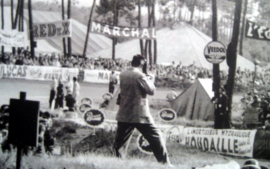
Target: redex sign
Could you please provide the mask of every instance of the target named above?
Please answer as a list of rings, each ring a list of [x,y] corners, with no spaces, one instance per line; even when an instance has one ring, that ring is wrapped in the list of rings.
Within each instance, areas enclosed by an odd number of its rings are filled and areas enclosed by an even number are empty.
[[[42,39],[58,38],[65,37],[71,37],[71,32],[72,32],[71,28],[72,28],[71,24],[71,20],[65,20],[61,21],[46,23],[34,23],[33,26],[33,35],[35,39],[35,40]]]
[[[102,34],[111,37],[125,37],[143,39],[155,39],[156,37],[156,33],[155,28],[143,28],[125,27],[113,26],[100,23],[96,22],[92,22],[91,25],[90,31],[94,33]]]
[[[261,40],[268,40],[269,42],[270,38],[270,29],[264,26],[261,26],[257,24],[247,20],[246,23],[246,36],[247,38],[251,38]]]

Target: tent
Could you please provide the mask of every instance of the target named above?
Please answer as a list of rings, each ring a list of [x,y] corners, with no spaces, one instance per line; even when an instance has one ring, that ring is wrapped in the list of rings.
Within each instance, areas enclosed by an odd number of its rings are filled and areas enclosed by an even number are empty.
[[[176,112],[178,117],[185,117],[186,119],[195,120],[213,121],[214,119],[214,105],[211,101],[211,99],[214,95],[213,91],[212,90],[212,79],[198,79],[188,88],[181,93],[175,100],[171,101],[172,109]]]
[[[71,19],[72,25],[72,54],[82,55],[83,53],[85,38],[86,38],[87,26],[84,25],[77,21],[73,19]],[[89,35],[86,55],[89,56],[94,52],[96,52],[100,50],[105,49],[111,46],[111,39],[108,38],[102,35],[90,33]],[[38,52],[36,53],[45,52],[50,52],[62,53],[63,49],[62,40],[62,38],[51,38],[53,39],[37,40],[36,39],[37,44],[37,48],[34,50]],[[38,11],[32,10],[33,23],[44,23],[53,22],[57,21],[62,20],[62,15],[60,12],[56,12]],[[4,15],[5,19],[4,24],[5,28],[3,29],[8,31],[11,30],[11,12],[10,7],[5,7],[4,10]],[[28,38],[28,11],[26,8],[24,11],[24,28],[26,33]],[[29,46],[29,43],[26,45]],[[0,15],[1,17],[1,12]]]
[[[204,49],[207,44],[212,41],[212,39],[192,26],[186,23],[180,23],[175,29],[165,28],[157,31],[157,64],[170,64],[174,61],[177,65],[180,61],[183,66],[188,66],[195,63],[195,66],[202,67],[209,69],[212,69],[212,64],[208,62],[205,58],[204,53]],[[140,40],[136,39],[116,45],[115,56],[116,58],[120,58],[128,60],[131,60],[133,56],[140,53],[140,48],[139,41]],[[254,70],[254,64],[250,61],[239,55],[238,54],[237,61],[237,65],[243,70],[245,69]],[[104,57],[111,58],[112,54],[111,48],[109,48],[93,53],[93,57],[97,57],[99,56]],[[220,65],[220,70],[229,70],[225,59]],[[228,45],[224,44],[226,46]]]

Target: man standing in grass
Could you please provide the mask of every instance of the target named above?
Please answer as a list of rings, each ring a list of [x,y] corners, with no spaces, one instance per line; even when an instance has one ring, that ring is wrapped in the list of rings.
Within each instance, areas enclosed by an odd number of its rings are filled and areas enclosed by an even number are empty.
[[[135,128],[140,132],[149,143],[156,158],[158,162],[171,166],[164,140],[162,139],[161,132],[156,126],[152,117],[148,104],[147,95],[154,95],[155,87],[153,81],[150,76],[143,73],[142,68],[146,61],[143,56],[139,55],[135,55],[131,63],[132,67],[128,69],[120,74],[120,94],[121,98],[118,112],[116,118],[118,124],[115,141],[113,147],[114,152],[117,157],[121,157],[119,150],[122,147],[132,134]]]

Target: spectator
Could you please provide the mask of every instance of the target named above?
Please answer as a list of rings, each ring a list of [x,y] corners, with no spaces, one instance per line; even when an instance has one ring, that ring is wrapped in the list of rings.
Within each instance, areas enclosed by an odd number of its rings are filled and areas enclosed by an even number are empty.
[[[115,87],[114,87],[118,82],[117,77],[116,79],[115,73],[113,70],[110,75],[109,82],[109,93],[113,94],[114,92]]]
[[[64,102],[64,94],[63,83],[60,81],[59,81],[57,89],[57,93],[55,103],[55,109],[59,108],[63,108]]]
[[[49,108],[53,109],[54,106],[53,103],[54,100],[56,95],[56,91],[58,84],[56,79],[53,75],[52,79],[53,81],[50,86],[50,90],[49,103]]]
[[[72,94],[72,90],[69,88],[67,88],[67,95],[65,96],[66,106],[68,107],[68,111],[74,111],[75,109],[75,105],[76,101]]]
[[[175,88],[172,88],[170,92],[168,93],[166,97],[168,101],[172,101],[176,99],[177,95],[176,90],[175,92]]]

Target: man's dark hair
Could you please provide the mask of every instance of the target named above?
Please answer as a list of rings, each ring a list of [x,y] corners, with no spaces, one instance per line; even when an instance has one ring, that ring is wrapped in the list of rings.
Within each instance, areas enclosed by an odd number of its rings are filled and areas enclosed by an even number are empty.
[[[77,81],[77,78],[75,77],[73,77],[73,81]]]
[[[131,65],[134,67],[139,67],[141,65],[141,61],[146,59],[141,55],[136,55],[134,56],[133,57],[133,58],[131,62]]]

